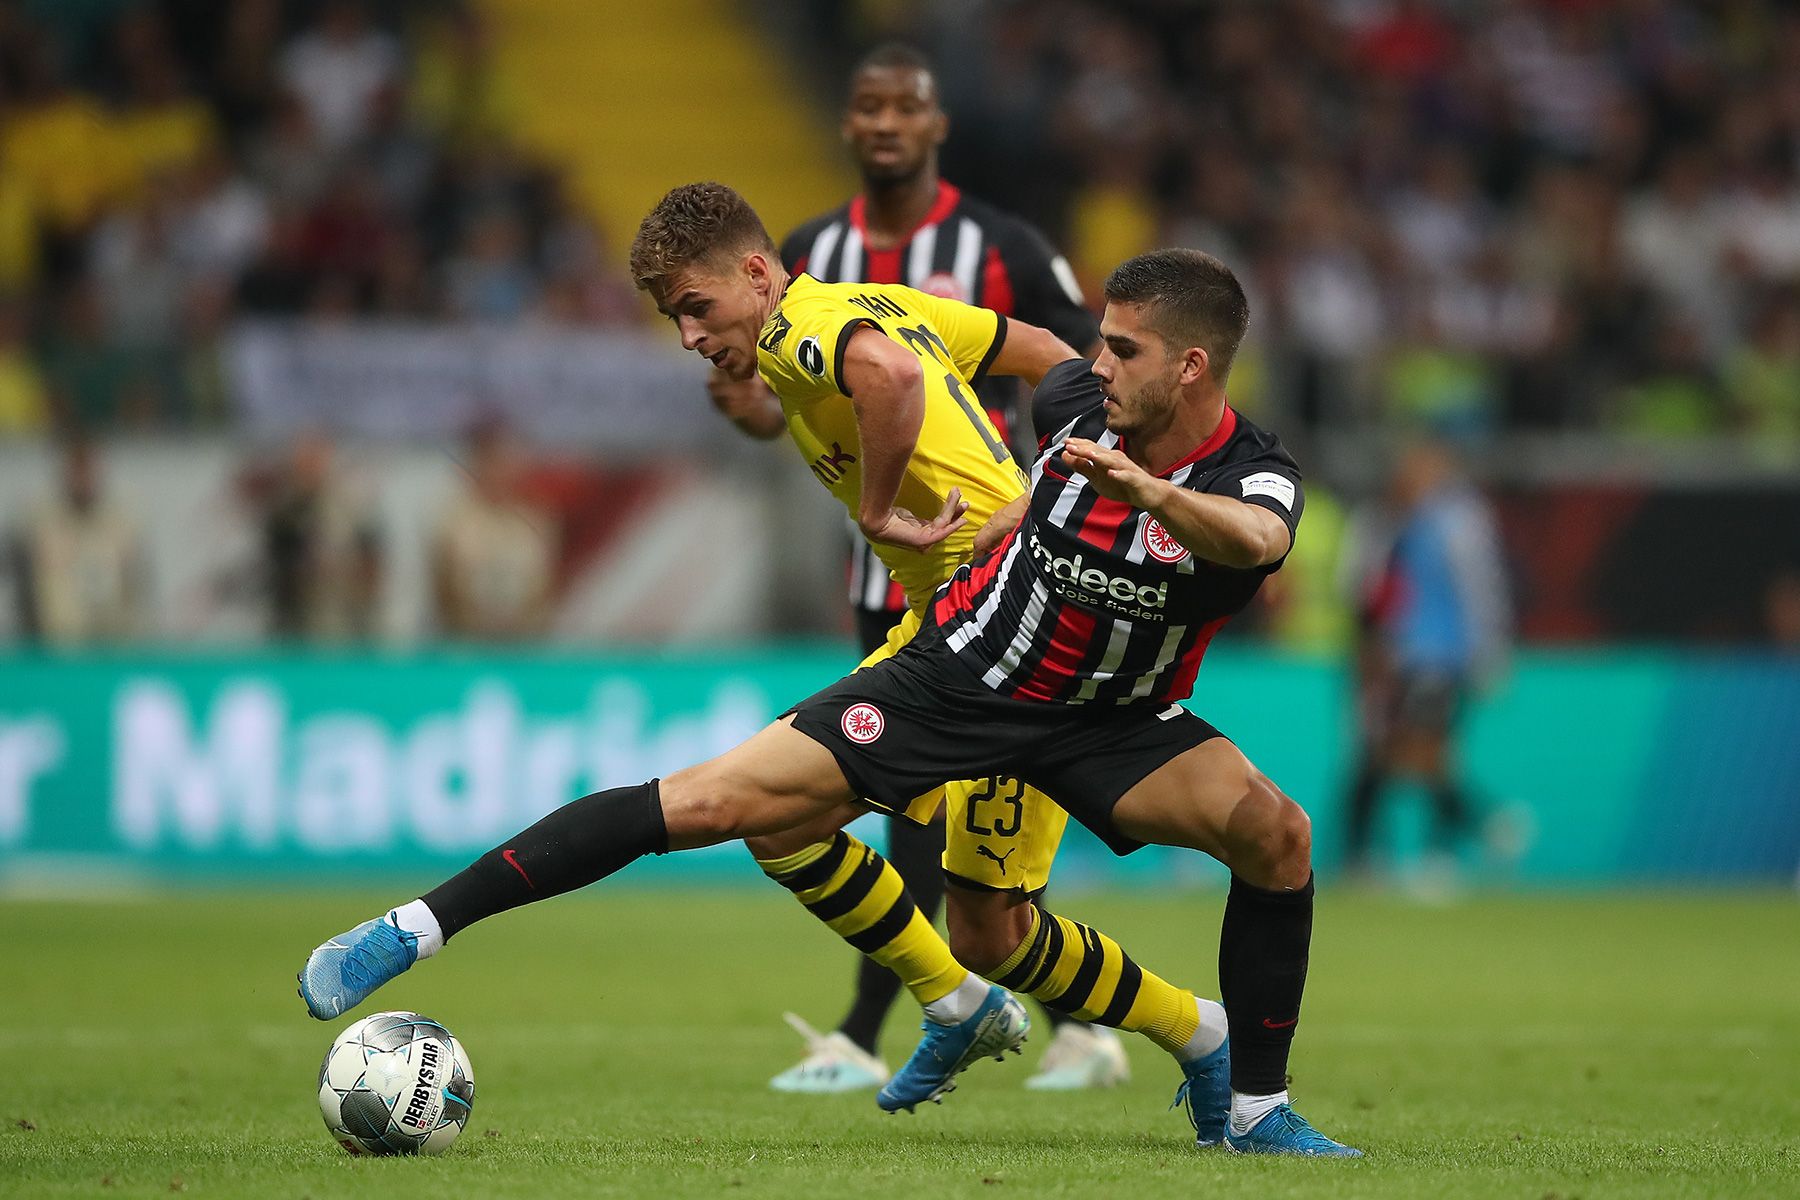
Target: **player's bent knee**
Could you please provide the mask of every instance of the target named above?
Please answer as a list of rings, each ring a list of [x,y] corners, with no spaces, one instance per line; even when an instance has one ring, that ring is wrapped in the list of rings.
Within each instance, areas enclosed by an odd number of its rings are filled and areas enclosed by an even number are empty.
[[[1258,771],[1249,777],[1247,791],[1234,810],[1229,839],[1233,849],[1231,869],[1254,885],[1272,888],[1301,888],[1311,873],[1311,821],[1303,809]]]
[[[709,763],[675,773],[662,781],[660,790],[665,824],[672,847],[691,848],[729,841],[765,831],[755,827],[755,797],[719,773],[708,770]]]

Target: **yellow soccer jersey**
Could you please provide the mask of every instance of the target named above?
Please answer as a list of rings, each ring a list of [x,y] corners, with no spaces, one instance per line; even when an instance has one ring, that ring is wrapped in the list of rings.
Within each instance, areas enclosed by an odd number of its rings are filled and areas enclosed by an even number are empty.
[[[758,339],[758,371],[781,402],[790,436],[816,478],[855,515],[861,495],[861,454],[854,409],[839,379],[850,334],[859,326],[871,326],[915,353],[924,365],[925,417],[895,503],[925,520],[936,515],[952,487],[960,487],[969,507],[967,524],[942,543],[923,552],[887,545],[873,547],[917,611],[970,553],[976,530],[1024,492],[1025,480],[972,390],[1004,340],[1005,318],[992,311],[933,296],[899,285],[854,283],[824,284],[804,274],[795,277]]]

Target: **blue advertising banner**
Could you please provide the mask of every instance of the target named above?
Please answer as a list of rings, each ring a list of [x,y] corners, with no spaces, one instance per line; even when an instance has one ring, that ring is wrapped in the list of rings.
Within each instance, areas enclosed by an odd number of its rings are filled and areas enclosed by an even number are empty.
[[[257,877],[302,880],[324,872],[375,877],[452,869],[556,805],[588,792],[665,773],[728,749],[844,669],[846,653],[832,645],[675,655],[316,654],[0,656],[0,884]],[[1472,713],[1465,760],[1484,804],[1514,821],[1512,856],[1486,868],[1493,882],[1792,881],[1800,859],[1800,662],[1632,653],[1527,655],[1505,686]],[[1210,658],[1194,704],[1312,813],[1321,870],[1335,862],[1352,740],[1348,683],[1337,664],[1224,648]],[[1073,827],[1058,869],[1059,884],[1221,878],[1201,855],[1151,850],[1120,861]],[[741,847],[659,859],[644,878],[754,878]],[[1400,796],[1383,824],[1383,842],[1402,860],[1419,852],[1424,805]]]

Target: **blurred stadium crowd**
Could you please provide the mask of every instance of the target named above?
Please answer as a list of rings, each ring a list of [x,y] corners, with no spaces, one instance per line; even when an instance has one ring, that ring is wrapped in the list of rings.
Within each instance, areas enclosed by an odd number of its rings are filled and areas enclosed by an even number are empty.
[[[839,56],[877,36],[908,36],[930,46],[941,65],[955,130],[944,169],[971,190],[1059,228],[1089,292],[1112,264],[1150,244],[1185,244],[1213,250],[1252,282],[1258,358],[1233,383],[1240,402],[1253,389],[1291,417],[1332,428],[1381,418],[1479,434],[1506,429],[1583,429],[1667,439],[1740,432],[1785,459],[1800,449],[1800,5],[1777,0],[1139,0],[917,5],[814,3],[807,26],[836,39]]]
[[[489,32],[477,7],[424,1],[293,3],[265,0],[0,0],[0,438],[56,429],[137,430],[219,426],[234,416],[218,359],[221,333],[236,315],[402,317],[613,325],[642,317],[628,281],[606,261],[597,228],[570,200],[553,165],[530,157],[511,140],[510,87],[493,65]]]
[[[1408,516],[1391,498],[1403,474],[1370,449],[1392,429],[1426,430],[1471,452],[1481,481],[1519,484],[1474,541],[1502,540],[1527,637],[1763,638],[1800,645],[1800,546],[1737,521],[1749,485],[1772,528],[1800,513],[1800,3],[1795,0],[1027,0],[795,0],[746,13],[829,113],[850,62],[878,40],[905,37],[935,59],[952,130],[942,170],[965,190],[1034,219],[1067,251],[1091,298],[1112,264],[1159,243],[1200,246],[1231,262],[1251,291],[1253,329],[1232,376],[1232,397],[1298,446],[1309,469],[1308,533],[1249,627],[1310,647],[1348,645],[1356,611],[1354,501],[1392,538]],[[501,68],[483,5],[455,0],[0,0],[0,448],[42,447],[31,484],[0,478],[0,532],[12,552],[0,579],[0,634],[65,642],[219,635],[232,592],[257,612],[233,636],[521,639],[616,627],[570,616],[572,592],[597,611],[601,577],[664,569],[620,535],[639,515],[620,495],[662,491],[665,545],[710,530],[691,555],[767,577],[766,551],[692,486],[566,471],[550,503],[529,447],[492,421],[474,429],[454,467],[430,450],[482,410],[450,406],[430,369],[383,435],[415,443],[405,464],[383,443],[379,485],[336,462],[331,431],[294,421],[247,456],[232,438],[265,437],[225,361],[229,340],[253,318],[305,318],[306,328],[452,327],[471,359],[511,372],[467,326],[562,336],[535,386],[592,409],[573,339],[639,329],[650,314],[560,168],[518,143],[521,81]],[[176,467],[139,453],[128,486],[114,488],[89,438],[201,433]],[[642,612],[696,605],[707,592],[670,572],[606,599],[642,637]],[[618,393],[606,421],[637,409],[694,457],[682,405],[605,373]],[[713,638],[828,626],[789,584],[763,625],[694,625]],[[365,408],[359,359],[343,358],[329,384],[291,400],[290,414],[336,395],[334,418]],[[182,514],[230,509],[237,538],[187,532]],[[1677,458],[1710,464],[1671,496],[1659,474]],[[1672,547],[1694,568],[1647,594]],[[601,362],[606,373],[650,343],[673,353],[658,330]],[[1562,465],[1533,479],[1520,444]],[[333,366],[334,344],[313,345],[314,366]]]

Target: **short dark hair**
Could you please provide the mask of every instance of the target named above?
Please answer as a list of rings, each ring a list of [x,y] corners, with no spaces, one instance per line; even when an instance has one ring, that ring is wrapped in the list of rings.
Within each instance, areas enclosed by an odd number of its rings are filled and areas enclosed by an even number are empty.
[[[850,79],[854,80],[866,71],[887,69],[914,70],[932,76],[935,87],[935,72],[929,59],[917,48],[904,42],[890,41],[877,45],[856,62],[850,73]]]
[[[1128,260],[1113,271],[1104,284],[1104,297],[1110,302],[1142,306],[1144,323],[1164,340],[1172,354],[1196,346],[1206,350],[1215,382],[1223,386],[1249,322],[1247,298],[1236,276],[1223,262],[1199,250],[1172,248],[1150,252]]]
[[[712,181],[680,186],[666,193],[641,223],[630,249],[629,267],[638,289],[656,292],[669,275],[698,263],[721,265],[732,256],[755,252],[776,256],[776,248],[760,218],[742,196],[729,186]]]

